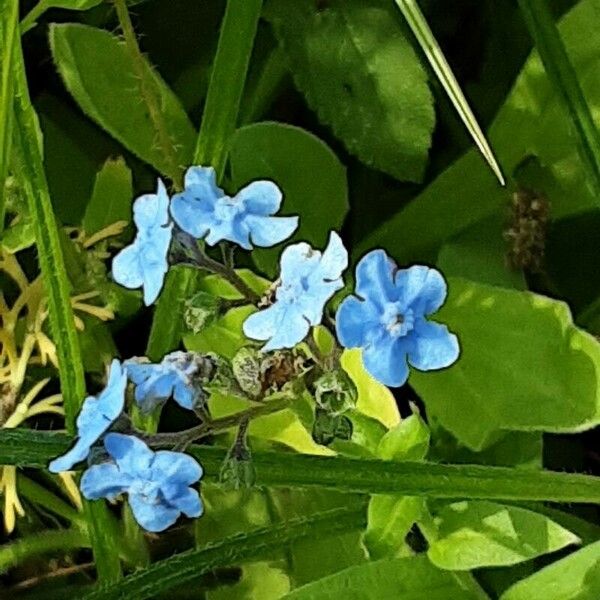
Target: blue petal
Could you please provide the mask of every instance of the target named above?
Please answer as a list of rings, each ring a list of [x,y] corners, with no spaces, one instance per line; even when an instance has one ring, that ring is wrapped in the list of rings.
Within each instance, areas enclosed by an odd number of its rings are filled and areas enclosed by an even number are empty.
[[[152,304],[158,296],[162,288],[165,276],[169,266],[167,256],[170,243],[172,226],[155,231],[152,244],[144,244],[140,255],[143,275],[144,303],[148,306]]]
[[[378,306],[382,306],[387,302],[396,300],[397,292],[394,285],[394,279],[393,275],[396,267],[394,263],[383,250],[374,250],[365,255],[359,262],[356,268],[356,293],[363,298],[370,300]]]
[[[304,316],[290,309],[286,311],[282,311],[282,320],[278,329],[271,339],[262,347],[262,351],[266,352],[286,348],[292,348],[306,337],[310,329],[310,324]]]
[[[230,220],[216,221],[211,224],[209,232],[205,239],[206,243],[211,246],[216,244],[221,241],[226,240],[237,244],[247,250],[251,250],[252,246],[250,242],[250,233],[245,220],[239,217]]]
[[[123,365],[127,372],[127,375],[130,381],[136,385],[143,383],[147,379],[154,374],[157,365],[148,362],[143,359],[136,357],[125,361],[124,361]]]
[[[252,314],[243,322],[243,331],[247,338],[264,341],[272,337],[277,331],[284,317],[283,305],[278,302],[265,309]]]
[[[361,301],[354,296],[348,296],[342,302],[338,308],[336,315],[336,330],[339,341],[345,347],[350,348],[362,346],[366,344],[366,332],[370,329],[375,328],[380,326],[377,310],[369,300]]]
[[[134,243],[126,247],[122,250],[113,258],[112,265],[112,273],[114,281],[123,286],[129,289],[133,289],[141,287],[144,282],[142,268],[140,262],[140,247]]]
[[[115,358],[111,364],[107,385],[97,397],[90,396],[85,399],[76,422],[78,433],[78,439],[75,444],[67,453],[51,462],[48,469],[52,472],[61,472],[69,470],[77,463],[85,459],[89,453],[91,447],[110,426],[122,412],[124,405],[127,376],[119,361]]]
[[[225,195],[222,189],[216,184],[216,173],[213,167],[192,166],[186,171],[184,179],[184,185],[186,189],[190,188],[194,188],[194,193],[197,197],[215,200]]]
[[[365,347],[362,354],[364,365],[368,372],[376,379],[385,385],[392,387],[398,387],[403,385],[408,378],[408,368],[406,360],[406,340],[403,338],[394,338],[388,335],[379,336],[377,343],[372,343]]]
[[[188,455],[180,452],[168,451],[158,451],[155,455],[150,470],[150,478],[154,481],[165,481],[186,486],[190,485],[198,481],[203,476],[203,470],[201,466],[195,459]]]
[[[280,189],[274,182],[265,180],[259,180],[251,183],[238,192],[235,199],[244,203],[248,213],[255,215],[266,216],[275,214],[279,210],[282,200],[282,194]]]
[[[299,219],[297,216],[287,217],[270,217],[251,215],[245,215],[244,220],[247,225],[253,244],[260,247],[270,247],[280,243],[290,237],[298,227]]]
[[[58,473],[71,470],[74,465],[84,460],[88,456],[91,445],[85,440],[78,439],[73,447],[63,455],[50,462],[48,466],[48,470],[53,473]]]
[[[214,221],[214,199],[210,198],[194,196],[191,191],[185,191],[172,197],[170,210],[173,219],[182,230],[196,238],[199,239],[205,236]]]
[[[398,299],[404,308],[412,308],[414,312],[420,315],[428,315],[437,311],[443,304],[447,295],[447,285],[441,273],[435,269],[420,265],[414,265],[407,269],[401,270],[396,274],[395,283],[398,294]]]
[[[174,400],[183,408],[190,410],[194,409],[197,394],[188,383],[179,379],[174,387],[173,394]]]
[[[129,475],[146,477],[154,455],[154,453],[144,442],[133,436],[115,433],[109,433],[104,439],[104,445],[109,454],[115,461],[119,469],[124,473]]]
[[[163,531],[176,522],[180,514],[180,511],[163,503],[156,504],[148,501],[145,497],[140,494],[129,494],[129,502],[135,519],[146,530],[152,532],[159,532]]]
[[[201,516],[203,512],[203,505],[201,500],[197,491],[189,487],[178,485],[167,485],[161,489],[166,499],[170,505],[176,508],[188,517],[196,518]]]
[[[308,244],[304,242],[289,245],[282,252],[280,260],[280,279],[284,285],[288,282],[295,282],[304,277],[310,276],[318,266],[321,257],[321,253],[315,250]]]
[[[413,367],[423,371],[442,369],[451,365],[458,359],[460,352],[457,336],[449,332],[447,327],[438,323],[421,320],[415,326],[412,338],[413,343],[408,355],[408,360]]]
[[[131,477],[126,474],[120,472],[117,466],[112,463],[104,463],[92,466],[83,473],[80,484],[80,488],[85,498],[89,500],[93,500],[103,498],[113,499],[120,494],[125,492],[131,483]]]
[[[323,253],[319,264],[318,273],[319,277],[325,280],[335,280],[340,278],[342,274],[348,266],[348,253],[339,235],[334,230],[330,234],[329,242]]]
[[[159,178],[156,194],[148,194],[138,197],[133,204],[134,221],[138,230],[142,231],[148,229],[157,228],[167,224],[169,220],[169,215],[168,211],[169,205],[169,198],[163,182]]]

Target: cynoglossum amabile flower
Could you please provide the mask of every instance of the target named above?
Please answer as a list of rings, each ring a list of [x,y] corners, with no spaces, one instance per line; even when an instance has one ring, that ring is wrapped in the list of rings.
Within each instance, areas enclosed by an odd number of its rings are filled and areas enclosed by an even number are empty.
[[[356,294],[346,297],[339,306],[336,317],[336,330],[341,344],[346,347],[360,347],[366,369],[379,381],[390,386],[402,386],[409,376],[408,364],[419,370],[425,371],[441,369],[447,367],[456,361],[459,355],[459,344],[456,335],[452,334],[445,325],[427,320],[428,316],[436,312],[444,303],[447,293],[446,283],[442,275],[435,269],[419,265],[400,270],[383,250],[374,250],[362,258],[356,269]]]
[[[174,196],[171,203],[171,213],[176,223],[182,230],[196,238],[204,238],[207,244],[212,245],[224,240],[235,243],[245,249],[250,250],[255,246],[268,247],[278,244],[292,235],[298,225],[298,216],[284,217],[272,216],[279,211],[282,200],[282,193],[274,182],[264,180],[252,182],[231,198],[217,185],[215,172],[212,167],[193,166],[189,168],[185,176],[185,190]]]
[[[160,532],[173,524],[182,513],[189,517],[199,517],[203,511],[203,506],[197,491],[190,487],[202,477],[202,468],[195,459],[183,453],[170,451],[152,451],[145,443],[134,436],[111,433],[104,438],[104,445],[112,461],[92,466],[84,472],[81,481],[81,491],[86,498],[92,500],[102,498],[113,500],[122,493],[127,493],[130,506],[137,522],[145,529],[152,532]]]
[[[321,322],[325,305],[335,292],[343,287],[342,273],[348,266],[348,254],[339,235],[335,232],[331,232],[328,245],[323,253],[314,249],[308,244],[304,242],[288,246],[282,253],[280,263],[280,282],[275,292],[275,302],[267,308],[249,316],[244,323],[243,331],[249,338],[268,341],[262,349],[266,351],[287,348],[291,348],[304,339],[311,327],[317,325]]]
[[[133,206],[134,220],[138,232],[133,242],[118,253],[114,258],[112,264],[112,272],[114,280],[125,287],[131,289],[143,287],[144,304],[149,305],[156,300],[162,288],[165,276],[169,266],[167,257],[171,240],[173,226],[170,222],[169,215],[169,198],[163,182],[159,179],[156,194],[143,195],[136,199]]]
[[[124,364],[129,379],[136,386],[134,396],[136,401],[145,412],[151,411],[159,404],[171,397],[182,407],[188,409],[193,409],[199,399],[205,397],[201,386],[202,382],[207,380],[213,374],[215,367],[212,361],[207,357],[191,352],[176,351],[166,355],[160,363],[152,364],[144,358],[136,358],[127,360]]]
[[[108,429],[121,413],[124,407],[125,393],[127,382],[127,373],[116,358],[111,363],[107,384],[103,391],[96,397],[90,396],[85,399],[76,422],[78,438],[74,446],[63,455],[53,460],[48,467],[50,471],[56,473],[69,470],[77,463],[87,458],[91,447]]]

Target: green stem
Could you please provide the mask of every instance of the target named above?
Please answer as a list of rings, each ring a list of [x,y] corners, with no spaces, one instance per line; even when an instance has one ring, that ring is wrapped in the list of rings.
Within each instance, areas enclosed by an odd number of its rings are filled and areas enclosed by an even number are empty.
[[[211,165],[216,170],[218,180],[222,178],[227,158],[229,141],[236,128],[240,104],[243,92],[249,63],[262,6],[262,0],[228,0],[222,24],[214,65],[212,70],[202,122],[194,156],[194,164]]]
[[[115,586],[96,590],[85,596],[82,600],[112,600],[131,598],[138,600],[154,598],[176,586],[192,581],[203,575],[216,569],[236,566],[249,560],[253,561],[271,557],[274,553],[292,543],[302,539],[321,539],[341,533],[358,530],[366,525],[365,504],[360,502],[350,506],[280,523],[246,533],[237,534],[193,551],[179,554],[156,563],[147,569],[131,575]]]
[[[123,35],[126,47],[129,53],[139,86],[140,93],[147,107],[149,115],[156,133],[157,141],[167,161],[168,167],[167,175],[172,181],[176,190],[181,187],[182,167],[178,163],[176,151],[169,133],[167,124],[163,116],[159,100],[156,96],[147,78],[148,74],[143,56],[139,47],[127,6],[126,0],[113,0],[117,16]]]
[[[519,0],[519,5],[528,28],[533,38],[550,82],[561,99],[573,125],[581,158],[588,172],[590,182],[596,194],[600,194],[600,135],[594,123],[590,109],[586,101],[575,70],[570,60],[548,4],[546,0]]]
[[[84,516],[74,508],[44,487],[33,481],[22,474],[19,474],[17,481],[19,492],[30,501],[37,504],[73,523],[85,526]]]
[[[40,554],[61,552],[90,547],[90,541],[86,532],[78,528],[63,530],[54,530],[38,533],[31,536],[25,537],[0,547],[0,573],[1,573]]]
[[[210,421],[205,422],[195,427],[180,432],[170,433],[161,433],[150,436],[145,436],[146,443],[153,447],[170,447],[175,446],[182,447],[186,447],[191,443],[208,436],[226,431],[236,426],[245,421],[249,421],[259,417],[275,413],[280,411],[288,407],[291,402],[287,399],[268,402],[231,415]]]
[[[15,123],[14,132],[14,150],[18,165],[17,174],[28,201],[30,213],[34,222],[39,264],[47,297],[50,325],[57,350],[61,388],[64,404],[67,428],[72,434],[75,429],[75,417],[85,396],[85,383],[83,365],[70,297],[70,288],[56,220],[54,215],[43,164],[41,141],[37,117],[30,100],[20,42],[15,44],[16,92],[14,106]],[[116,542],[107,539],[109,515],[105,506],[92,510],[86,505],[87,516],[94,516],[88,520],[91,539],[99,578],[103,581],[116,581],[121,574],[118,554],[113,553]]]
[[[325,457],[286,453],[255,451],[251,457],[257,474],[256,484],[262,486],[313,488],[318,487],[347,492],[370,494],[387,494],[452,499],[481,499],[520,502],[552,502],[600,504],[600,477],[578,474],[475,465],[455,465],[428,463],[396,462],[340,457]],[[66,451],[73,439],[66,434],[22,429],[1,429],[0,434],[0,464],[46,468],[48,461]],[[193,445],[187,450],[202,463],[208,478],[217,478],[228,450],[223,448]]]
[[[13,63],[15,50],[15,42],[18,30],[19,0],[7,0],[8,7],[1,16],[0,30],[3,42],[0,88],[0,233],[4,230],[6,199],[6,182],[11,153],[13,108],[14,67]]]

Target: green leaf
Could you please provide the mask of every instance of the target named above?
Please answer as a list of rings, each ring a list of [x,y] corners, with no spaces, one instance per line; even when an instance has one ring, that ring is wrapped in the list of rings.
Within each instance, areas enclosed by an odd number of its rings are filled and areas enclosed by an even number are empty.
[[[89,236],[118,221],[130,221],[133,197],[132,179],[131,172],[122,158],[108,159],[97,175],[92,196],[84,215],[82,224],[87,236]]]
[[[369,503],[367,527],[363,537],[363,542],[369,553],[370,559],[375,559],[397,555],[405,548],[405,539],[412,526],[420,519],[425,509],[425,502],[423,498],[382,495],[373,495]],[[383,460],[402,461],[409,460],[418,461],[424,459],[429,449],[430,434],[426,425],[418,415],[413,414],[392,429],[380,440],[376,455]]]
[[[357,410],[368,416],[378,420],[390,429],[399,423],[400,416],[395,399],[391,391],[372,377],[365,369],[362,362],[360,349],[344,350],[340,360],[341,366],[348,374],[356,386],[358,391]]]
[[[15,254],[20,251],[30,247],[35,244],[35,230],[33,221],[27,216],[20,218],[17,223],[10,226],[0,234],[0,243],[5,250],[11,254]]]
[[[157,143],[157,135],[138,81],[133,61],[120,39],[103,30],[76,24],[53,24],[50,28],[50,43],[54,61],[67,88],[85,113],[124,145],[128,149],[162,173],[172,176],[171,162]],[[148,63],[144,62],[142,66],[146,81],[151,83],[148,92],[154,94],[159,100],[163,117],[166,122],[178,164],[187,166],[191,161],[195,136],[194,129],[175,95]]]
[[[525,279],[522,271],[513,270],[508,266],[507,255],[508,246],[503,236],[506,223],[506,215],[504,210],[475,224],[463,231],[443,245],[438,255],[436,266],[443,272],[446,277],[462,277],[475,281],[509,288],[526,289]]]
[[[291,544],[287,553],[288,572],[296,587],[332,574],[348,567],[364,562],[366,558],[360,543],[360,530],[352,528],[325,539],[316,536],[296,541]],[[273,510],[278,520],[285,521],[328,510],[340,509],[348,505],[364,502],[360,497],[323,490],[274,489],[269,491]]]
[[[435,317],[459,335],[461,355],[456,364],[445,370],[430,373],[412,372],[409,380],[427,405],[428,413],[469,448],[479,451],[494,442],[499,434],[507,430],[532,431],[575,432],[590,428],[600,422],[600,392],[599,387],[600,345],[595,338],[574,325],[567,304],[531,293],[505,289],[454,278],[449,280],[450,293],[447,303]]]
[[[376,561],[352,567],[330,576],[296,589],[284,597],[285,600],[336,600],[340,598],[347,600],[361,600],[366,598],[414,600],[473,600],[477,597],[463,588],[451,574],[438,569],[429,562],[425,556],[415,556],[415,557]]]
[[[542,598],[546,600],[596,600],[600,595],[600,542],[596,542],[544,568],[527,578],[515,584],[502,595],[501,600],[530,600],[534,598]]]
[[[298,88],[304,93],[308,102],[325,124],[329,125],[350,151],[366,164],[383,171],[401,180],[420,181],[424,172],[435,119],[432,96],[428,87],[426,73],[405,35],[399,18],[390,3],[379,0],[331,0],[321,9],[303,0],[272,0],[267,6],[267,18],[272,22],[281,46],[286,53]]]
[[[452,435],[440,427],[436,427],[433,436],[434,443],[429,456],[431,460],[438,462],[468,464],[480,464],[494,466],[505,466],[536,469],[542,469],[543,439],[543,434],[539,432],[509,432],[500,435],[498,440],[480,452],[476,452],[464,446]]]
[[[384,460],[403,461],[419,461],[425,458],[429,450],[430,436],[429,429],[419,415],[414,414],[402,420],[398,425],[386,433],[380,441],[377,453],[377,457]]]
[[[230,155],[233,188],[237,190],[255,179],[268,179],[276,182],[283,192],[282,209],[278,215],[300,215],[300,224],[298,230],[286,243],[303,240],[320,249],[324,248],[331,230],[340,229],[348,209],[348,189],[345,169],[330,148],[315,136],[300,128],[276,122],[264,122],[240,128],[233,137]],[[271,277],[276,276],[281,247],[272,249],[256,249],[251,253],[257,266]]]
[[[560,96],[572,125],[579,149],[581,161],[586,171],[587,178],[596,195],[600,193],[600,134],[594,123],[590,109],[585,99],[576,73],[567,53],[549,6],[545,0],[518,0],[526,23],[535,42],[547,75],[556,92]]]
[[[222,317],[196,334],[184,335],[183,339],[186,350],[203,353],[214,352],[230,360],[241,348],[249,344],[242,330],[243,322],[256,310],[251,306],[244,306],[231,309]]]
[[[435,516],[440,536],[431,543],[427,553],[433,564],[443,569],[464,571],[487,566],[504,566],[516,564],[579,542],[577,537],[548,518],[537,513],[520,508],[487,502],[463,501],[444,506]]]
[[[474,140],[481,153],[488,163],[501,184],[504,184],[504,177],[482,130],[465,97],[455,76],[416,1],[412,0],[395,0],[397,5],[402,12],[431,66],[468,131]]]
[[[232,586],[228,586],[215,590],[207,590],[206,595],[207,600],[257,600],[278,600],[290,591],[290,580],[283,569],[272,565],[267,562],[255,562],[243,566],[240,581]]]
[[[597,197],[587,184],[576,142],[571,132],[571,123],[563,108],[562,101],[545,75],[539,57],[534,52],[527,61],[505,103],[497,115],[490,130],[489,139],[509,179],[522,161],[529,156],[536,156],[544,167],[549,169],[563,191],[552,203],[552,214],[555,219],[597,208]],[[508,202],[509,192],[500,186],[476,151],[472,150],[454,163],[403,209],[365,239],[358,251],[383,246],[402,264],[430,258],[444,242],[471,225],[495,213]],[[561,21],[559,28],[596,123],[600,126],[600,81],[595,75],[600,54],[600,38],[596,34],[597,0],[581,0]]]
[[[218,568],[237,566],[242,562],[258,560],[288,546],[293,541],[308,537],[327,537],[343,531],[357,529],[362,525],[364,508],[362,503],[350,507],[323,512],[278,524],[272,527],[257,529],[249,533],[241,533],[209,545],[202,549],[181,553],[155,563],[147,569],[136,572],[115,585],[103,587],[84,596],[84,600],[116,600],[130,598],[141,600],[153,598],[175,586],[182,585]]]

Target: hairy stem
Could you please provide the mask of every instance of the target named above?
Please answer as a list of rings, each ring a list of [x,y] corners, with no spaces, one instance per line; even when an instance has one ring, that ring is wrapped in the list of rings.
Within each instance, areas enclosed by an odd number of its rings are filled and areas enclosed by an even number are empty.
[[[140,93],[145,103],[156,134],[158,143],[168,163],[168,170],[166,174],[172,181],[175,188],[179,189],[181,185],[182,169],[178,162],[176,152],[165,121],[163,117],[159,101],[148,82],[143,56],[139,47],[127,6],[126,0],[113,0],[119,24],[123,33],[126,47],[130,55],[139,85]]]
[[[275,413],[288,407],[290,403],[290,399],[285,399],[268,402],[222,418],[206,421],[197,426],[180,432],[168,433],[161,433],[149,436],[140,435],[151,447],[186,447],[191,443],[214,434],[222,432],[256,418]]]

